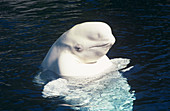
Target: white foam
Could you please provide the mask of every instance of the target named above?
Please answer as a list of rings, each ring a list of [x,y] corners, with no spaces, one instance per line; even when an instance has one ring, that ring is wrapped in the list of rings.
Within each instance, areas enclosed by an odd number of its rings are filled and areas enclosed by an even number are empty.
[[[49,98],[62,96],[64,100],[68,103],[67,105],[72,107],[75,109],[83,111],[98,111],[104,110],[109,111],[131,111],[133,108],[133,101],[135,100],[134,93],[135,92],[130,92],[130,87],[128,83],[127,84],[127,79],[123,77],[121,73],[118,70],[120,70],[123,68],[125,68],[130,61],[129,59],[125,59],[119,58],[117,59],[113,59],[112,62],[117,65],[117,70],[116,70],[108,69],[107,73],[106,73],[99,77],[89,78],[60,78],[49,82],[45,85],[42,93],[44,98]],[[128,68],[121,71],[127,71],[131,69],[132,68]],[[44,81],[39,78],[39,81]]]

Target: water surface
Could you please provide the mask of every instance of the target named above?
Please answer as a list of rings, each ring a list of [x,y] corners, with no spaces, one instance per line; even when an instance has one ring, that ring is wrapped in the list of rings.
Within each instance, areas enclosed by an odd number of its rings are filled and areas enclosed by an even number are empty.
[[[109,24],[112,28],[117,41],[108,54],[110,58],[120,57],[129,58],[131,59],[131,65],[135,68],[123,76],[127,78],[132,90],[136,90],[136,100],[134,103],[134,111],[168,111],[170,102],[169,93],[169,69],[168,71],[169,63],[169,42],[168,37],[170,23],[169,18],[170,6],[167,0],[150,0],[136,1],[114,0],[115,1],[107,0],[56,0],[46,1],[20,0],[16,1],[4,0],[0,2],[0,69],[1,103],[0,110],[26,110],[30,111],[53,110],[60,111],[68,108],[66,107],[62,107],[57,104],[64,102],[56,98],[57,99],[46,99],[42,98],[41,93],[42,89],[34,84],[32,81],[39,69],[41,63],[47,52],[53,43],[63,32],[67,30],[75,24],[85,21],[103,21]]]

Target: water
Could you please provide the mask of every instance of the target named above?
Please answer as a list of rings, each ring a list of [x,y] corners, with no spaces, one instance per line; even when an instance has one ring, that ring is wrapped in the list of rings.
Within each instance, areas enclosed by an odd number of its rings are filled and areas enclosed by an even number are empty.
[[[0,2],[0,78],[1,92],[0,90],[1,97],[0,110],[26,110],[30,111],[53,110],[59,111],[69,109],[69,107],[62,107],[57,104],[65,102],[57,98],[53,99],[44,99],[41,95],[42,89],[34,84],[32,81],[37,72],[42,61],[50,47],[53,43],[63,32],[67,30],[75,24],[85,21],[95,21],[97,20],[106,22],[110,25],[117,40],[115,44],[108,54],[110,58],[120,57],[129,58],[131,59],[131,63],[134,67],[134,69],[122,75],[127,78],[132,90],[135,90],[136,100],[133,107],[135,111],[168,111],[170,102],[169,93],[169,69],[168,71],[169,63],[169,42],[168,38],[169,28],[169,11],[170,5],[168,4],[168,0],[150,0],[136,1],[114,0],[115,1],[107,0],[70,0],[69,2],[65,0],[37,1],[29,0],[31,1],[21,0],[16,1],[6,0]]]
[[[134,91],[130,91],[130,87],[128,83],[126,78],[122,77],[122,73],[123,73],[125,69],[124,70],[116,71],[119,69],[125,68],[130,61],[128,60],[130,59],[122,59],[118,58],[120,59],[112,59],[112,61],[114,65],[112,66],[103,73],[102,73],[98,76],[87,78],[66,78],[68,79],[61,78],[51,81],[46,84],[45,85],[42,92],[44,98],[52,98],[60,96],[65,101],[67,105],[71,106],[72,109],[74,109],[82,111],[132,111],[133,107],[133,101],[135,100]],[[48,79],[42,77],[43,74],[47,75],[48,74],[52,75],[52,73],[50,72],[44,71],[46,72],[40,72],[36,77],[35,81],[39,82],[39,80],[43,81],[44,79],[45,81]],[[126,68],[126,72],[130,70],[130,69],[134,67]]]

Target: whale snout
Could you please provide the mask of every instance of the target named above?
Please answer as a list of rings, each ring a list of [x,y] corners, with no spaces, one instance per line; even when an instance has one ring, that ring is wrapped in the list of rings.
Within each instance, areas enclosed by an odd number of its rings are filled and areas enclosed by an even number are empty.
[[[112,35],[110,38],[110,43],[113,45],[114,44],[116,40],[114,36]]]

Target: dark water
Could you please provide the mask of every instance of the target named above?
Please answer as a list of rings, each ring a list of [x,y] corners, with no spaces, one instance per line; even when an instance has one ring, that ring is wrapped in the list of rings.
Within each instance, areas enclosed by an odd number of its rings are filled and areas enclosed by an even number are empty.
[[[170,82],[169,71],[169,45],[168,34],[170,31],[169,27],[170,23],[169,19],[170,5],[167,0],[144,0],[140,1],[124,0],[68,0],[53,0],[46,1],[20,0],[16,1],[6,0],[1,0],[0,3],[0,88],[1,101],[0,106],[0,110],[8,111],[41,111],[52,110],[61,111],[68,108],[66,107],[61,107],[56,103],[63,103],[57,99],[46,99],[42,98],[41,93],[42,89],[34,84],[32,81],[34,77],[37,73],[40,65],[48,50],[53,43],[63,32],[67,30],[75,24],[85,21],[104,21],[110,25],[117,40],[115,44],[108,54],[109,58],[120,57],[131,58],[131,64],[135,68],[129,72],[124,74],[133,90],[136,90],[136,100],[134,103],[134,111],[167,111],[170,109],[169,86]]]

